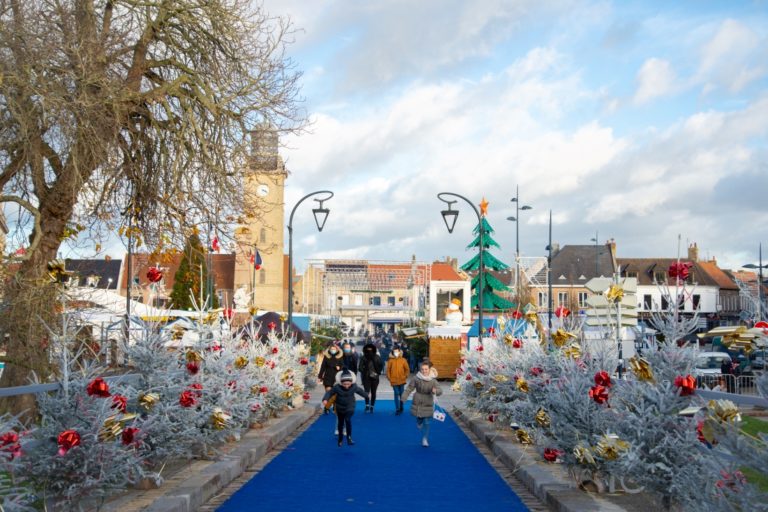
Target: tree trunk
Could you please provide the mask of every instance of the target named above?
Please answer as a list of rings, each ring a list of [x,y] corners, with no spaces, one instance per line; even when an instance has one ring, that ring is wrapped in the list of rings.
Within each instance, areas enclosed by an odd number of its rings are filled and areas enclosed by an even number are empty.
[[[30,258],[22,263],[18,271],[6,284],[4,292],[5,310],[0,317],[0,332],[3,336],[6,354],[2,359],[6,363],[0,382],[0,387],[20,386],[28,384],[34,373],[39,380],[47,380],[55,373],[49,354],[52,338],[50,330],[59,333],[58,319],[62,310],[59,294],[59,285],[53,283],[48,275],[47,264],[56,257],[67,220],[73,207],[65,199],[50,208],[42,208],[40,226],[41,236],[37,247],[30,251]],[[0,410],[17,414],[26,411],[28,415],[34,415],[35,398],[31,394],[0,399]],[[34,239],[34,231],[29,240]]]

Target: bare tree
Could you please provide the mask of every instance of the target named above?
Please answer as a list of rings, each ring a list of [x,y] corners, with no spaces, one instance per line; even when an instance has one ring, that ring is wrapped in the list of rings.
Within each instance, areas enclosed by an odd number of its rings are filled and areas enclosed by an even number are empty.
[[[284,53],[293,33],[289,21],[272,17],[248,0],[0,0],[0,205],[15,204],[17,235],[28,239],[16,276],[5,289],[6,314],[0,315],[0,329],[10,335],[4,385],[21,384],[32,370],[46,374],[48,370],[41,330],[35,327],[38,315],[46,318],[53,310],[53,293],[39,293],[47,284],[46,265],[55,257],[63,239],[83,233],[94,239],[128,222],[151,246],[178,245],[191,226],[217,218],[234,222],[245,213],[243,184],[249,167],[248,133],[265,126],[278,131],[299,130],[304,120],[296,86],[300,75]]]

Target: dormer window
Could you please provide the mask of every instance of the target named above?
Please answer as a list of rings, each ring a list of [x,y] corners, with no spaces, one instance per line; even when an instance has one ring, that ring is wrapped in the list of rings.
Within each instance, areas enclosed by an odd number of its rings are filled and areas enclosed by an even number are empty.
[[[665,271],[655,271],[654,274],[654,281],[658,283],[666,283],[667,281],[667,275]]]

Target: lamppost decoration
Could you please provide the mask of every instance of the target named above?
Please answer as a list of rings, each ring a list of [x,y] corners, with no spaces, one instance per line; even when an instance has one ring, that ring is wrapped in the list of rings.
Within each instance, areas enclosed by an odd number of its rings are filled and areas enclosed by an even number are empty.
[[[324,202],[329,200],[334,196],[333,192],[326,190],[321,190],[310,193],[301,198],[295,205],[290,213],[288,226],[289,246],[289,256],[288,273],[289,277],[288,302],[288,311],[287,320],[289,333],[292,328],[292,321],[294,301],[293,296],[293,286],[294,282],[293,269],[293,250],[292,246],[293,222],[294,215],[299,205],[308,198],[315,196],[321,196],[313,200],[320,204],[312,209],[313,215],[319,232],[322,232],[330,211],[328,208],[324,207]]]
[[[520,274],[520,262],[519,235],[520,215],[520,211],[532,210],[532,207],[527,205],[520,206],[519,195],[519,185],[516,188],[516,193],[515,197],[511,199],[511,202],[515,203],[516,211],[516,215],[514,216],[507,217],[507,220],[512,221],[516,223],[516,249],[515,253],[516,273],[516,278],[515,282],[516,290],[516,299],[518,303],[518,308],[520,307],[521,297]]]

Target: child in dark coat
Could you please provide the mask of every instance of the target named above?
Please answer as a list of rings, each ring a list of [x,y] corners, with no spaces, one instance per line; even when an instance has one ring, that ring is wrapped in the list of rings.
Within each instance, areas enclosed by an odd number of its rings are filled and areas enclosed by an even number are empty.
[[[338,383],[325,393],[322,402],[324,407],[332,397],[335,397],[335,407],[337,416],[338,446],[342,445],[344,432],[346,429],[347,441],[348,445],[353,446],[351,418],[355,410],[355,394],[361,395],[368,402],[369,397],[365,390],[356,385],[356,378],[353,373],[346,369],[337,374]]]

